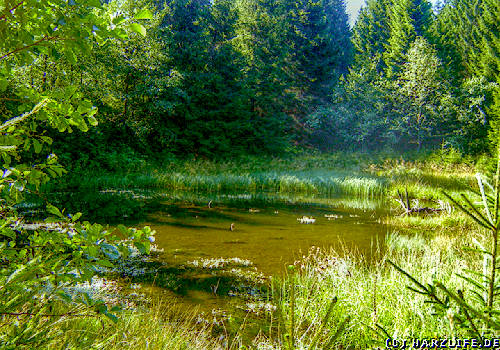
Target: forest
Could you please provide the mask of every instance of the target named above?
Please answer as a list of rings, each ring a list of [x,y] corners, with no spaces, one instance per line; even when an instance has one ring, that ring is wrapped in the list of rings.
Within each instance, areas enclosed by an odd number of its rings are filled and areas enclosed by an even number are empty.
[[[2,0],[0,7],[0,349],[361,349],[401,347],[405,340],[427,347],[432,338],[459,342],[470,338],[490,349],[500,345],[500,287],[498,237],[500,222],[500,3],[496,0],[366,0],[355,21],[350,22],[345,0]]]

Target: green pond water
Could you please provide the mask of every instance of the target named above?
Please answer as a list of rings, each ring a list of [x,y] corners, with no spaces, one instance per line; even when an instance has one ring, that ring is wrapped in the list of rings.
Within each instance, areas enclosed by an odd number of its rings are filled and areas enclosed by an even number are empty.
[[[257,276],[278,276],[286,273],[287,267],[308,253],[310,247],[333,248],[340,252],[346,247],[371,258],[383,243],[387,230],[381,219],[389,213],[388,204],[381,200],[361,200],[345,197],[336,198],[289,196],[262,193],[254,195],[220,195],[176,196],[166,197],[155,211],[149,213],[144,221],[137,226],[149,225],[156,231],[155,244],[163,251],[157,258],[163,266],[148,278],[131,281],[141,283],[143,291],[161,298],[174,298],[181,308],[213,314],[214,310],[225,313],[239,313],[244,317],[246,302],[266,299],[266,290],[255,286],[252,281]],[[219,258],[229,259],[239,258],[226,265],[216,265]],[[304,217],[315,219],[314,223],[307,224],[300,221]]]
[[[371,206],[356,208],[348,207],[351,203],[337,199],[319,199],[317,203],[309,202],[278,203],[265,207],[249,202],[247,206],[234,207],[223,203],[212,202],[211,208],[191,203],[178,203],[166,205],[165,209],[151,214],[142,225],[150,225],[156,232],[156,245],[165,251],[164,258],[168,263],[179,265],[200,258],[238,258],[250,260],[258,270],[267,275],[281,274],[286,266],[299,258],[313,246],[325,248],[338,248],[343,245],[369,255],[377,239],[381,242],[388,229],[380,223],[380,219],[385,213],[382,203],[373,202]],[[301,223],[300,219],[304,217],[315,219],[314,223]]]

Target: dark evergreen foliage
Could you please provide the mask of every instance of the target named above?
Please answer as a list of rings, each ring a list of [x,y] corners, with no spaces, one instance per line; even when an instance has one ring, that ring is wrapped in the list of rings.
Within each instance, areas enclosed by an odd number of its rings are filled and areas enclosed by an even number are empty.
[[[170,0],[153,2],[154,19],[135,27],[137,34],[103,42],[89,41],[88,50],[79,53],[78,60],[66,48],[49,56],[43,47],[31,63],[17,67],[16,84],[44,91],[71,86],[75,87],[75,92],[92,100],[99,109],[99,126],[86,135],[76,132],[71,137],[71,142],[88,151],[83,155],[76,154],[57,130],[48,131],[64,160],[78,157],[88,163],[108,150],[160,158],[168,156],[217,158],[252,153],[280,154],[295,145],[318,148],[322,150],[431,147],[444,143],[466,152],[485,152],[488,148],[487,134],[493,140],[497,139],[498,117],[500,109],[499,76],[499,6],[495,0],[450,0],[441,2],[433,8],[428,0],[368,0],[351,32],[343,0],[212,0]],[[144,1],[112,2],[103,8],[116,24],[132,17],[148,3]],[[8,89],[1,86],[5,100],[0,106],[2,111],[9,111],[19,105],[9,101]],[[434,67],[432,73],[427,70],[430,61]],[[421,48],[410,53],[410,49],[417,46]]]
[[[352,41],[355,48],[355,63],[357,68],[363,67],[370,61],[380,57],[384,51],[390,37],[389,16],[392,3],[392,0],[367,0],[365,7],[361,9],[353,31],[353,36]],[[383,60],[378,60],[379,64],[383,64]],[[380,65],[379,69],[386,68]]]
[[[345,80],[336,90],[333,107],[329,113],[311,115],[310,120],[316,135],[328,135],[332,145],[348,148],[362,140],[361,148],[405,147],[434,147],[440,144],[449,145],[468,153],[480,153],[488,150],[488,131],[493,142],[498,139],[499,93],[499,6],[497,1],[484,0],[453,0],[442,2],[436,5],[433,13],[430,2],[418,0],[391,1],[387,0],[369,0],[361,11],[353,31],[353,44],[355,48],[355,60]],[[358,126],[360,131],[344,133],[342,129],[358,130]],[[371,135],[353,139],[352,135]],[[376,139],[373,130],[378,130]]]

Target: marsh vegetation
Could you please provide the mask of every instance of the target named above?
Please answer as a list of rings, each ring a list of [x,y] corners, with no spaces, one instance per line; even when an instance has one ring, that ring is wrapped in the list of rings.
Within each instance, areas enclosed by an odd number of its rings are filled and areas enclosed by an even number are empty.
[[[94,321],[65,322],[58,330],[70,333],[79,330],[106,348],[143,346],[150,341],[158,348],[172,347],[237,348],[248,345],[257,348],[328,348],[337,346],[365,348],[376,345],[384,346],[386,337],[423,338],[438,334],[465,336],[470,333],[458,326],[452,314],[434,318],[435,308],[426,297],[411,291],[412,281],[388,261],[425,284],[439,281],[452,290],[464,288],[464,280],[458,277],[466,271],[482,271],[484,260],[465,249],[478,242],[488,245],[476,223],[452,204],[439,211],[407,214],[398,203],[398,191],[405,191],[413,206],[443,207],[444,203],[450,203],[442,191],[454,196],[463,192],[478,199],[474,185],[477,180],[474,165],[438,162],[432,157],[415,161],[387,160],[376,162],[377,158],[352,154],[350,164],[338,165],[338,155],[302,156],[292,161],[260,160],[242,170],[239,164],[188,162],[157,171],[161,176],[149,179],[146,186],[140,179],[141,170],[119,175],[96,174],[81,182],[77,191],[86,191],[87,197],[75,192],[71,195],[92,202],[80,206],[87,209],[103,194],[111,216],[102,211],[95,217],[105,222],[128,222],[139,227],[147,225],[156,231],[153,253],[148,259],[125,260],[113,269],[102,272],[106,279],[116,281],[121,301],[132,302],[133,306],[121,314],[122,322],[106,326],[99,336],[93,335]],[[233,178],[259,179],[276,178],[278,173],[296,179],[295,187],[243,187]],[[183,184],[173,191],[170,184],[152,179],[170,179],[182,173],[188,179],[189,169],[195,173],[204,168],[204,174],[198,178],[209,183],[190,188]],[[158,338],[152,338],[142,331],[146,319],[152,331],[161,329],[164,334]],[[141,211],[131,216],[124,194],[133,202],[141,203]],[[312,225],[300,221],[304,217],[315,220]],[[113,294],[103,289],[105,299]],[[57,196],[68,197],[68,189]],[[51,193],[51,187],[46,187],[47,196]]]
[[[367,0],[355,22],[348,19],[345,0],[138,0],[3,0],[0,11],[0,349],[383,349],[389,340],[473,338],[485,344],[500,335],[498,248],[500,167],[499,156],[500,65],[499,32],[500,4],[494,0],[453,0],[431,4],[428,0]]]

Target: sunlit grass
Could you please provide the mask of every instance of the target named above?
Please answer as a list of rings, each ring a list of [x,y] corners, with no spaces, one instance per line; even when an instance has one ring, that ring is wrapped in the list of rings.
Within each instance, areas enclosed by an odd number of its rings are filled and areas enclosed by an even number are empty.
[[[242,192],[253,193],[264,192],[284,194],[317,195],[331,196],[344,195],[351,195],[357,198],[372,198],[397,197],[397,191],[407,191],[412,198],[432,200],[442,199],[441,189],[453,194],[465,191],[474,181],[474,168],[469,165],[446,164],[437,159],[414,161],[408,162],[396,157],[387,159],[387,155],[353,153],[349,154],[335,153],[322,155],[300,155],[292,159],[283,158],[247,157],[227,161],[191,160],[176,161],[165,163],[145,163],[141,169],[134,167],[128,172],[126,165],[123,171],[108,173],[95,170],[81,170],[64,178],[43,189],[48,192],[58,190],[79,191],[91,191],[113,189],[147,189],[163,191],[188,191],[200,193],[227,193]]]
[[[477,269],[479,262],[470,254],[465,253],[461,248],[470,238],[439,234],[430,238],[420,234],[406,235],[391,233],[387,237],[382,248],[375,244],[374,248],[382,256],[376,263],[368,262],[358,253],[346,250],[338,251],[313,248],[308,254],[298,261],[285,277],[274,279],[269,301],[278,308],[268,315],[268,325],[258,337],[252,341],[252,347],[259,349],[287,349],[293,336],[293,349],[315,349],[346,348],[365,349],[383,345],[387,334],[395,338],[465,336],[455,329],[451,318],[432,316],[433,308],[423,297],[406,288],[411,282],[387,263],[388,258],[424,283],[437,279],[455,288],[463,288],[463,282],[455,275],[466,269]],[[216,341],[210,328],[197,323],[192,313],[172,313],[174,306],[157,301],[146,310],[138,311],[125,311],[117,324],[99,318],[71,319],[58,323],[52,327],[52,333],[60,335],[58,340],[49,344],[49,349],[78,348],[86,347],[109,349],[216,349],[229,348],[236,349],[248,344],[222,338],[226,343]]]
[[[406,232],[418,232],[429,236],[433,236],[440,233],[450,235],[462,234],[470,232],[475,229],[475,223],[466,215],[460,212],[455,211],[451,214],[445,213],[441,214],[419,215],[399,215],[386,217],[385,223],[393,227]]]
[[[107,349],[111,350],[126,349],[221,349],[225,347],[212,336],[211,329],[196,322],[196,317],[194,313],[190,313],[177,311],[174,304],[162,301],[157,301],[146,309],[122,312],[118,322],[114,323],[104,317],[70,318],[64,319],[50,325],[49,337],[55,337],[43,348],[50,349]]]
[[[318,249],[311,250],[308,255],[294,265],[297,272],[276,283],[275,294],[279,310],[284,316],[284,324],[289,324],[292,312],[294,317],[296,343],[301,345],[297,348],[307,348],[311,341],[310,333],[326,313],[332,299],[339,298],[332,310],[329,322],[330,329],[335,329],[349,316],[349,324],[334,344],[343,348],[365,349],[383,345],[387,336],[384,331],[391,337],[398,339],[408,338],[441,337],[460,335],[459,331],[454,328],[452,320],[445,317],[433,317],[433,308],[423,297],[406,288],[412,282],[385,262],[389,259],[424,283],[437,279],[454,288],[463,288],[463,282],[455,274],[467,268],[475,268],[478,262],[471,256],[465,255],[460,248],[464,243],[463,238],[439,235],[430,239],[420,235],[401,235],[394,233],[387,236],[385,253],[376,264],[366,262],[362,256],[348,252],[325,251]],[[292,310],[290,293],[293,284],[295,289],[294,306]],[[324,333],[320,344],[328,344],[329,334]]]
[[[68,179],[66,187],[84,190],[131,189],[146,189],[159,190],[222,193],[245,192],[256,193],[261,192],[297,194],[352,195],[361,198],[380,198],[386,191],[386,181],[382,178],[377,178],[360,175],[353,176],[335,173],[297,173],[291,172],[282,174],[274,172],[236,175],[232,174],[198,175],[193,175],[177,173],[165,173],[156,172],[147,174],[112,174],[108,175],[88,174],[77,179]]]

